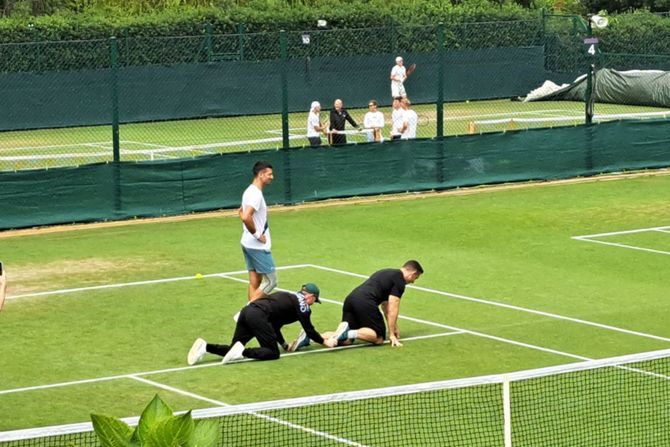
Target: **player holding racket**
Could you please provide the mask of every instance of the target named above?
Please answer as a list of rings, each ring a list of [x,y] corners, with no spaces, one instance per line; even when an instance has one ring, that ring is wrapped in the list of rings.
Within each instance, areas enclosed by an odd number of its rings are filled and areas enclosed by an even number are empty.
[[[406,97],[407,95],[404,86],[404,81],[412,74],[416,67],[416,64],[411,64],[409,68],[404,68],[404,59],[399,55],[395,60],[396,64],[392,69],[390,77],[391,83],[392,98],[401,97]]]

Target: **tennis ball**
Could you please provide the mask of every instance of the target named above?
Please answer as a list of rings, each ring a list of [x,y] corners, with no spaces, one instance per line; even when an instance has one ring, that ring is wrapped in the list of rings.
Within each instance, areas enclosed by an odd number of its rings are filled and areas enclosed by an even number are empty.
[[[204,276],[200,273],[196,273],[198,274],[195,274],[195,279],[202,279],[203,277]]]
[[[471,101],[467,100],[464,102],[468,103]]]

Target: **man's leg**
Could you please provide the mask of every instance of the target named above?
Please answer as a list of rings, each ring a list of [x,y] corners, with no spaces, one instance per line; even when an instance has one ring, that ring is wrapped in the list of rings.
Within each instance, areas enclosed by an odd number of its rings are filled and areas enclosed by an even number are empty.
[[[271,252],[263,250],[248,249],[243,247],[249,275],[248,298],[250,302],[269,294],[277,286],[277,277],[275,265]]]
[[[248,299],[250,302],[263,296],[262,290],[260,292],[260,286],[264,275],[258,273],[254,270],[250,270],[249,272]]]
[[[280,354],[275,331],[266,313],[252,304],[246,314],[246,322],[250,331],[254,334],[260,345],[258,348],[248,348],[243,351],[242,355],[245,357],[260,360],[275,360],[279,358]]]
[[[335,334],[338,336],[339,344],[345,345],[350,344],[357,339],[373,344],[378,345],[383,344],[385,336],[385,326],[382,315],[376,304],[372,301],[350,295],[344,300],[342,322],[338,327]]]

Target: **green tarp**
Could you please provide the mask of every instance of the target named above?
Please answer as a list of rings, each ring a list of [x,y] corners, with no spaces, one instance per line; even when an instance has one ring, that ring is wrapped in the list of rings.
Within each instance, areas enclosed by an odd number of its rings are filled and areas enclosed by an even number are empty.
[[[649,70],[643,71],[639,70],[621,71],[610,69],[599,69],[594,76],[593,100],[597,103],[606,103],[660,107],[670,107],[670,72]],[[532,99],[535,101],[552,100],[584,101],[587,84],[586,77],[581,77],[571,84],[554,92]]]
[[[646,121],[642,122],[617,122],[588,126],[451,137],[440,140],[419,140],[345,146],[336,148],[296,149],[218,155],[173,161],[89,165],[77,168],[0,173],[0,229],[28,227],[42,225],[132,218],[136,216],[162,216],[239,206],[241,194],[250,181],[250,168],[257,159],[268,159],[275,166],[275,182],[265,191],[268,204],[290,204],[339,197],[450,188],[472,185],[531,180],[565,178],[617,171],[670,166],[670,121]]]

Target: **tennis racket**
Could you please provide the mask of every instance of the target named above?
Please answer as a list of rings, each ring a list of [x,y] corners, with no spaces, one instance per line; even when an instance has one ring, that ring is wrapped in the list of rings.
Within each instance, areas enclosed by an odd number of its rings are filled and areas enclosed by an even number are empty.
[[[406,76],[408,76],[412,74],[415,71],[416,67],[416,63],[412,63],[407,69],[406,74]]]
[[[421,127],[430,125],[431,118],[428,114],[424,113],[420,113],[416,115],[418,115],[418,119],[417,126]]]

